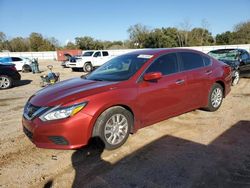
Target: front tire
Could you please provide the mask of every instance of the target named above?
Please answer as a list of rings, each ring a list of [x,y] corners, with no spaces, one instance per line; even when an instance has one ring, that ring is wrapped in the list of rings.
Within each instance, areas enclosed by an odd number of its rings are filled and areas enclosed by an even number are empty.
[[[208,105],[205,109],[212,112],[218,110],[222,103],[223,99],[223,88],[220,84],[216,83],[212,86],[212,87],[209,94],[208,101]]]
[[[12,87],[13,83],[13,81],[11,77],[4,75],[0,75],[0,89],[7,89]]]
[[[98,118],[95,124],[94,131],[94,135],[100,138],[104,144],[107,150],[111,150],[115,149],[119,147],[125,143],[129,135],[131,128],[133,125],[133,115],[129,111],[122,107],[118,106],[114,107],[112,107],[104,111]]]

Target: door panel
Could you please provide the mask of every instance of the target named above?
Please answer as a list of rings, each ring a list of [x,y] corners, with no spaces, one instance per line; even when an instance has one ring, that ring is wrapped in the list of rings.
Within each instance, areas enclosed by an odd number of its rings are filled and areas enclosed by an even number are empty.
[[[177,73],[171,75],[165,76],[157,81],[152,82],[148,81],[143,81],[139,83],[138,92],[138,104],[142,114],[142,120],[144,125],[148,125],[159,121],[167,118],[175,114],[179,114],[182,112],[184,112],[187,107],[185,98],[186,92],[186,85],[185,81],[186,79],[186,75],[182,73]],[[180,82],[182,80],[185,82]]]

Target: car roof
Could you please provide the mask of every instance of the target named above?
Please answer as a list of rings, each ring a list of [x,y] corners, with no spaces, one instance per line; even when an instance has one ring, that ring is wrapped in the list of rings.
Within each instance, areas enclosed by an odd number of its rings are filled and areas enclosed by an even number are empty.
[[[235,48],[229,48],[227,49],[220,49],[212,50],[209,52],[216,53],[222,53],[230,51],[246,52],[245,51],[247,50]]]
[[[126,54],[133,54],[138,55],[142,54],[149,55],[159,55],[170,52],[192,52],[201,53],[201,52],[196,50],[183,48],[159,48],[155,49],[146,49],[130,52]]]

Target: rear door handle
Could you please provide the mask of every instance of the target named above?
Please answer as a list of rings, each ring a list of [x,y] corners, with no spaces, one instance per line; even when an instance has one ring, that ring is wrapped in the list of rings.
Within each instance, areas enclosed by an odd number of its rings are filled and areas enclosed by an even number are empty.
[[[186,80],[180,79],[175,82],[177,85],[182,85],[185,81]]]
[[[212,74],[212,70],[208,70],[204,73],[207,75],[208,75]]]

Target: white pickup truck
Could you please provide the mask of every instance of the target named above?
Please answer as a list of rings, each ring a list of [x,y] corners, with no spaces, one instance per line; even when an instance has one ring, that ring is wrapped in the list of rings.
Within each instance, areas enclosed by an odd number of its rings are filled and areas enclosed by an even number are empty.
[[[115,56],[111,56],[108,51],[102,50],[91,50],[89,51],[85,51],[82,56],[75,59],[75,62],[69,62],[68,67],[70,67],[73,71],[81,69],[86,72],[90,72],[92,71],[94,67],[96,67],[100,66]]]

